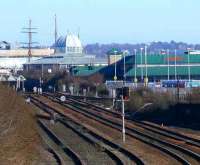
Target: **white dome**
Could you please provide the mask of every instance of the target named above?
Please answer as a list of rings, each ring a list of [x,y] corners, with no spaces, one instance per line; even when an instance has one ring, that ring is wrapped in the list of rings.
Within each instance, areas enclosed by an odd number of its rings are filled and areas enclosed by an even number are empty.
[[[75,35],[68,35],[66,38],[66,47],[82,47],[82,45],[80,39]]]
[[[71,34],[67,36],[66,39],[66,52],[69,53],[82,53],[82,48],[83,50],[82,45],[80,39],[75,35]]]

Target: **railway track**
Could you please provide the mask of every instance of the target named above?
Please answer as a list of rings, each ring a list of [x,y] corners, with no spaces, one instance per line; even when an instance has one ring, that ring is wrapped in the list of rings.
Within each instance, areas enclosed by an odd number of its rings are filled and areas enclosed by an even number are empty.
[[[79,155],[82,160],[84,160],[85,164],[89,165],[100,164],[105,164],[107,163],[111,165],[121,165],[123,164],[121,160],[114,154],[111,151],[104,148],[99,145],[93,145],[91,140],[89,144],[88,141],[91,139],[87,139],[84,137],[80,137],[80,132],[76,133],[72,130],[71,129],[65,121],[60,122],[58,119],[54,125],[51,125],[49,121],[48,120],[44,120],[44,121],[46,125],[50,125],[51,130],[61,139],[62,139],[63,143],[68,145],[69,146]]]
[[[71,158],[72,162],[69,162],[68,160],[68,164],[81,165],[86,165],[86,164],[80,157],[80,156],[69,147],[65,145],[59,137],[57,137],[57,135],[52,131],[51,130],[40,118],[38,121],[39,126],[47,133],[47,134],[57,145],[61,147],[64,153]],[[62,162],[60,158],[60,155],[59,157],[59,161]]]
[[[140,141],[142,138],[143,142],[150,144],[155,147],[161,149],[159,150],[163,151],[168,154],[172,157],[176,159],[178,161],[180,162],[178,163],[185,164],[190,164],[190,163],[179,155],[169,150],[164,147],[162,147],[154,142],[151,142],[151,140],[144,140],[145,138],[134,136],[129,134],[129,135],[135,138],[140,138]],[[115,129],[121,130],[119,129],[121,128],[112,127],[114,126],[107,124],[109,123],[103,123],[106,125]],[[37,100],[46,106],[47,108],[48,106],[48,105],[44,103],[39,100]],[[92,119],[93,120],[97,120],[92,118],[94,118],[95,117],[89,116],[90,120]],[[87,116],[87,112],[85,115]],[[102,122],[101,120],[100,122]],[[73,110],[74,112],[74,109]]]
[[[191,141],[186,140],[188,139],[181,138],[174,135],[174,136],[162,132],[158,132],[158,130],[154,130],[151,128],[147,128],[147,126],[141,126],[146,129],[145,131],[139,131],[135,129],[130,127],[126,127],[127,133],[127,134],[139,139],[143,141],[144,142],[149,144],[149,142],[143,138],[139,137],[137,136],[139,135],[154,141],[154,143],[149,145],[153,145],[155,147],[159,148],[163,151],[171,155],[172,157],[172,155],[177,158],[176,159],[180,161],[184,164],[199,164],[200,158],[199,154],[190,150],[186,148],[170,142],[166,142],[165,139],[160,138],[155,136],[155,132],[156,133],[163,136],[167,136],[168,138],[172,138],[177,140],[184,140],[188,143],[193,145],[198,146],[198,143]],[[78,112],[86,115],[91,118],[92,117],[98,118],[99,121],[110,126],[115,128],[116,129],[121,130],[121,127],[118,120],[118,122],[111,120],[111,118],[107,119],[104,115],[102,118],[102,110],[100,107],[101,113],[99,113],[99,110],[96,110],[95,114],[87,109],[91,109],[91,105],[86,109],[82,107],[80,107],[84,104],[79,101],[75,101],[71,99],[70,98],[71,104],[69,101],[67,106],[66,104],[63,105],[69,108],[75,108],[77,112],[79,108],[80,109],[82,110]],[[119,114],[111,112],[108,113],[113,114],[119,117]],[[93,112],[96,109],[92,108]],[[55,101],[54,98],[50,98]],[[152,132],[147,132],[147,130],[148,130]],[[133,133],[138,135],[133,135]],[[59,103],[58,99],[57,102]],[[151,133],[153,132],[154,134]]]
[[[64,164],[63,160],[59,154],[59,153],[56,152],[53,148],[49,147],[48,150],[48,152],[52,154],[56,160],[58,165],[64,165]]]
[[[158,134],[163,135],[167,137],[172,138],[174,139],[183,141],[188,144],[196,146],[196,147],[200,147],[200,139],[191,138],[191,137],[184,135],[168,129],[159,127],[159,126],[149,123],[139,121],[135,120],[131,120],[128,118],[126,118],[127,121],[137,125],[143,128]],[[76,103],[82,106],[84,106],[92,108],[94,110],[102,112],[102,111],[109,115],[111,115],[118,118],[121,118],[121,113],[114,111],[103,108],[94,104],[79,100],[71,99],[71,98],[69,99]]]
[[[186,143],[187,144],[198,147],[200,147],[200,139],[198,139],[192,138],[182,134],[174,132],[174,131],[169,130],[165,128],[162,128],[160,127],[149,123],[141,122],[140,121],[127,119],[128,122],[133,123],[133,124],[143,128],[154,133],[165,136],[169,138],[175,139],[176,140],[180,140]],[[103,112],[102,111],[107,114],[115,117],[119,119],[121,118],[121,114],[116,112],[111,111],[95,105],[90,103],[87,103],[83,101],[78,101],[73,99],[69,99],[73,102],[82,106],[89,107],[94,110],[99,112]],[[92,107],[94,108],[91,108]]]
[[[65,165],[64,161],[60,154],[60,153],[57,152],[49,143],[50,142],[46,142],[48,141],[43,137],[45,136],[41,136],[43,140],[45,143],[45,147],[47,151],[51,154],[53,154],[51,155],[55,158],[57,165]]]
[[[79,136],[83,137],[85,140],[90,142],[91,143],[100,145],[100,147],[104,149],[107,154],[115,161],[117,165],[121,165],[124,164],[124,165],[128,164],[132,165],[133,163],[130,162],[130,160],[134,161],[135,162],[134,164],[143,165],[144,164],[141,160],[131,153],[127,151],[120,146],[109,141],[93,132],[82,126],[79,123],[72,121],[68,118],[65,117],[67,116],[60,115],[63,116],[56,120],[56,121],[71,129],[75,132],[79,134]],[[51,115],[54,113],[54,109],[50,108],[51,107],[46,106],[40,102],[36,101],[36,99],[32,98],[32,102],[41,109],[43,109],[46,113],[50,113]],[[87,133],[84,133],[79,129],[80,127]]]
[[[41,126],[39,128],[39,132],[42,139],[45,144],[45,148],[47,148],[48,152],[52,154],[56,161],[57,165],[66,165],[67,163],[65,162],[69,162],[68,163],[69,164],[73,164],[71,158],[67,156],[65,152],[64,152],[60,146],[55,143],[55,140],[54,140],[50,137],[49,136]]]

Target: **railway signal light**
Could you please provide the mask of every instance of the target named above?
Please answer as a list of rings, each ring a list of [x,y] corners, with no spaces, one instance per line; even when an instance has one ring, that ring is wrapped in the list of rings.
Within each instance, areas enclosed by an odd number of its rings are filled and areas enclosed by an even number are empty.
[[[129,87],[124,87],[122,93],[123,91],[122,95],[123,93],[123,98],[124,100],[128,100],[129,98]]]
[[[123,97],[123,98],[126,102],[129,98],[129,87],[122,87],[124,88],[120,88],[116,89],[116,94],[117,92],[116,97],[117,99],[121,99],[122,95]]]

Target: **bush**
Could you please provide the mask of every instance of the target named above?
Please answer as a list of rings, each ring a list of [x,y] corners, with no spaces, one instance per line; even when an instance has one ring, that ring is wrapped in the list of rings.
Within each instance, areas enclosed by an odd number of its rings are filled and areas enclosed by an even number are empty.
[[[109,92],[104,84],[100,84],[102,85],[97,86],[97,91],[99,96],[108,96],[109,94]]]
[[[170,105],[174,104],[173,100],[172,100],[170,95],[167,93],[163,93],[153,92],[152,90],[143,88],[139,88],[132,92],[131,92],[130,96],[130,100],[127,104],[127,106],[128,110],[135,111],[136,111],[147,103],[152,103],[152,105],[147,109],[155,110],[153,109],[158,109],[163,110],[168,109]]]
[[[197,103],[200,103],[200,88],[192,88],[190,93],[186,98],[186,100],[190,103],[195,103],[193,104]]]
[[[153,105],[154,109],[157,109],[164,110],[168,109],[170,105],[174,104],[174,100],[173,102],[172,98],[169,93],[154,93],[152,103],[153,101]]]
[[[144,100],[142,96],[143,95],[138,94],[140,93],[135,92],[131,92],[130,94],[130,98],[128,102],[127,103],[127,109],[129,110],[136,111],[137,110],[144,105]]]

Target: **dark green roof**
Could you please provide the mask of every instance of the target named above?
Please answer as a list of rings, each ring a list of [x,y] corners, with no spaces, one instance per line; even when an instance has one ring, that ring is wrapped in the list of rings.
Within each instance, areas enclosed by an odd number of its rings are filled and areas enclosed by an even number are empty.
[[[169,70],[169,74],[172,76],[176,75],[175,74],[175,56],[173,55],[161,55],[157,54],[159,55],[147,55],[147,65],[149,65],[147,70],[148,74],[148,76],[167,76],[168,74],[168,66],[167,68],[168,60],[168,56],[169,58],[169,63],[170,65]],[[86,76],[99,72],[102,74],[107,75],[107,77],[113,75],[114,71],[114,64],[106,67],[102,66],[97,67],[93,66],[90,69],[88,66],[80,67],[76,67],[74,70],[74,75],[81,76]],[[176,59],[177,67],[177,76],[187,76],[188,74],[188,67],[186,66],[188,62],[188,55],[186,54],[184,55],[177,55]],[[189,55],[191,65],[194,64],[198,66],[192,66],[190,67],[191,73],[191,75],[196,76],[200,76],[200,55]],[[126,56],[127,76],[129,77],[133,77],[135,73],[134,66],[135,59],[134,56]],[[136,74],[137,72],[137,76],[141,76],[141,55],[137,53],[136,59],[137,69]],[[117,63],[117,71],[118,75],[123,75],[123,59]],[[145,75],[145,57],[143,54],[142,59],[143,75]]]
[[[150,64],[167,64],[168,62],[168,56],[169,58],[169,63],[175,63],[175,55],[163,55],[157,54],[159,55],[147,55],[147,63]],[[186,54],[182,55],[178,55],[176,56],[176,60],[177,64],[183,64],[188,63],[188,55]],[[200,63],[200,55],[189,55],[190,63]],[[141,62],[141,55],[139,54],[137,54],[136,61],[137,64],[140,64]],[[144,65],[145,61],[145,57],[143,53],[142,58],[142,62]]]
[[[168,74],[168,67],[166,66],[164,67],[149,67],[147,68],[147,72],[148,76],[167,76]],[[176,67],[177,75],[188,75],[188,67],[186,66],[180,66],[178,67],[178,66]],[[192,66],[191,65],[190,70],[191,75],[200,75],[200,66]],[[131,77],[135,75],[135,69],[133,68],[131,69],[127,72],[127,76],[130,76]],[[171,66],[170,68],[169,66],[169,73],[171,76],[175,75],[175,67]],[[137,76],[141,76],[141,70],[142,70],[141,68],[137,68],[136,72]],[[143,75],[145,75],[146,71],[144,67],[143,70]]]
[[[73,70],[74,75],[77,76],[88,76],[97,72],[104,67],[102,66],[78,66],[80,67],[75,67]]]

